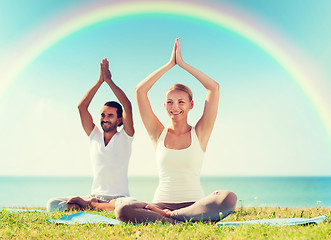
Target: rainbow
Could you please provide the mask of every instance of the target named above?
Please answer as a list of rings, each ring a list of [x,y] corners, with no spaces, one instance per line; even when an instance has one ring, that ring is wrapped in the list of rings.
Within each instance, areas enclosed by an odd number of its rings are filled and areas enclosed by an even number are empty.
[[[216,25],[218,27],[227,29],[243,37],[257,46],[279,63],[288,73],[308,97],[326,129],[330,140],[331,140],[331,115],[326,103],[323,100],[313,83],[303,64],[300,64],[301,59],[297,54],[293,54],[293,46],[288,46],[286,41],[280,38],[280,35],[270,32],[251,16],[246,15],[238,9],[222,4],[222,6],[212,7],[200,2],[146,1],[123,1],[119,3],[110,2],[100,5],[94,4],[83,9],[77,15],[70,15],[70,17],[45,24],[45,28],[41,28],[35,33],[33,33],[31,39],[24,39],[24,46],[30,46],[22,51],[18,58],[16,57],[13,65],[7,67],[0,83],[0,98],[10,85],[19,75],[26,68],[45,51],[58,42],[80,30],[104,21],[132,15],[156,14],[168,14],[195,19]]]

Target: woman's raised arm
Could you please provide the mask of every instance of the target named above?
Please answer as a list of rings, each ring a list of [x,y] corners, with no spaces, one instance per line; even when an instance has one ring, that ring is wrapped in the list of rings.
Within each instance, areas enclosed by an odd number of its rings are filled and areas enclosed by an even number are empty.
[[[157,142],[157,141],[164,128],[163,124],[159,120],[154,113],[151,106],[147,93],[161,76],[172,68],[176,65],[176,42],[175,44],[172,53],[171,57],[168,63],[163,66],[152,73],[146,78],[136,86],[135,90],[136,92],[136,96],[139,112],[145,127],[155,147]]]
[[[195,68],[184,62],[182,58],[181,51],[180,41],[181,40],[177,39],[176,59],[176,63],[182,68],[191,74],[206,88],[207,92],[205,102],[204,110],[202,116],[196,125],[196,131],[202,150],[206,151],[207,146],[216,118],[218,109],[219,99],[219,84],[211,78],[205,74]]]

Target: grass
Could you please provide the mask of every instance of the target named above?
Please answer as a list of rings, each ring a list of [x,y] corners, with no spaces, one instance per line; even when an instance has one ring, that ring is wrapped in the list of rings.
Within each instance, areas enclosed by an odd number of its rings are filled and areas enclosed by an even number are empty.
[[[192,239],[331,239],[331,208],[318,207],[312,208],[291,208],[252,207],[248,208],[237,208],[235,212],[223,221],[239,221],[269,218],[290,218],[299,217],[310,218],[322,215],[327,217],[326,221],[318,225],[298,226],[287,226],[279,227],[273,226],[257,225],[233,227],[220,227],[210,223],[189,223],[173,225],[162,225],[158,223],[145,225],[138,225],[124,224],[113,226],[98,224],[72,225],[58,225],[49,223],[45,220],[48,218],[56,219],[69,214],[61,212],[49,213],[39,213],[35,212],[27,213],[14,213],[4,211],[0,212],[0,239],[87,239]],[[100,214],[111,218],[115,218],[113,212],[103,212],[87,211],[87,213]]]

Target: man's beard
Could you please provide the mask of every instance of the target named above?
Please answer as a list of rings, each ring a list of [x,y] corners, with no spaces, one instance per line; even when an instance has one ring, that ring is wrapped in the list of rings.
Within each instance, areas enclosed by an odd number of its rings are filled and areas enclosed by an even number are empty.
[[[103,121],[101,123],[102,128],[104,132],[111,132],[117,129],[117,124],[116,122],[114,123]],[[104,125],[106,124],[104,123],[110,123],[108,124]]]

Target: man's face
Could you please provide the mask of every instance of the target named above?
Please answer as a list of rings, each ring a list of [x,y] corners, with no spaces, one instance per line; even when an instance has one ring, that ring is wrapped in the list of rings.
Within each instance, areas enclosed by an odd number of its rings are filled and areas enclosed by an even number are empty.
[[[101,126],[105,133],[106,132],[111,132],[117,129],[118,123],[120,119],[117,118],[117,109],[113,107],[104,106],[101,111],[101,119],[100,117]]]

